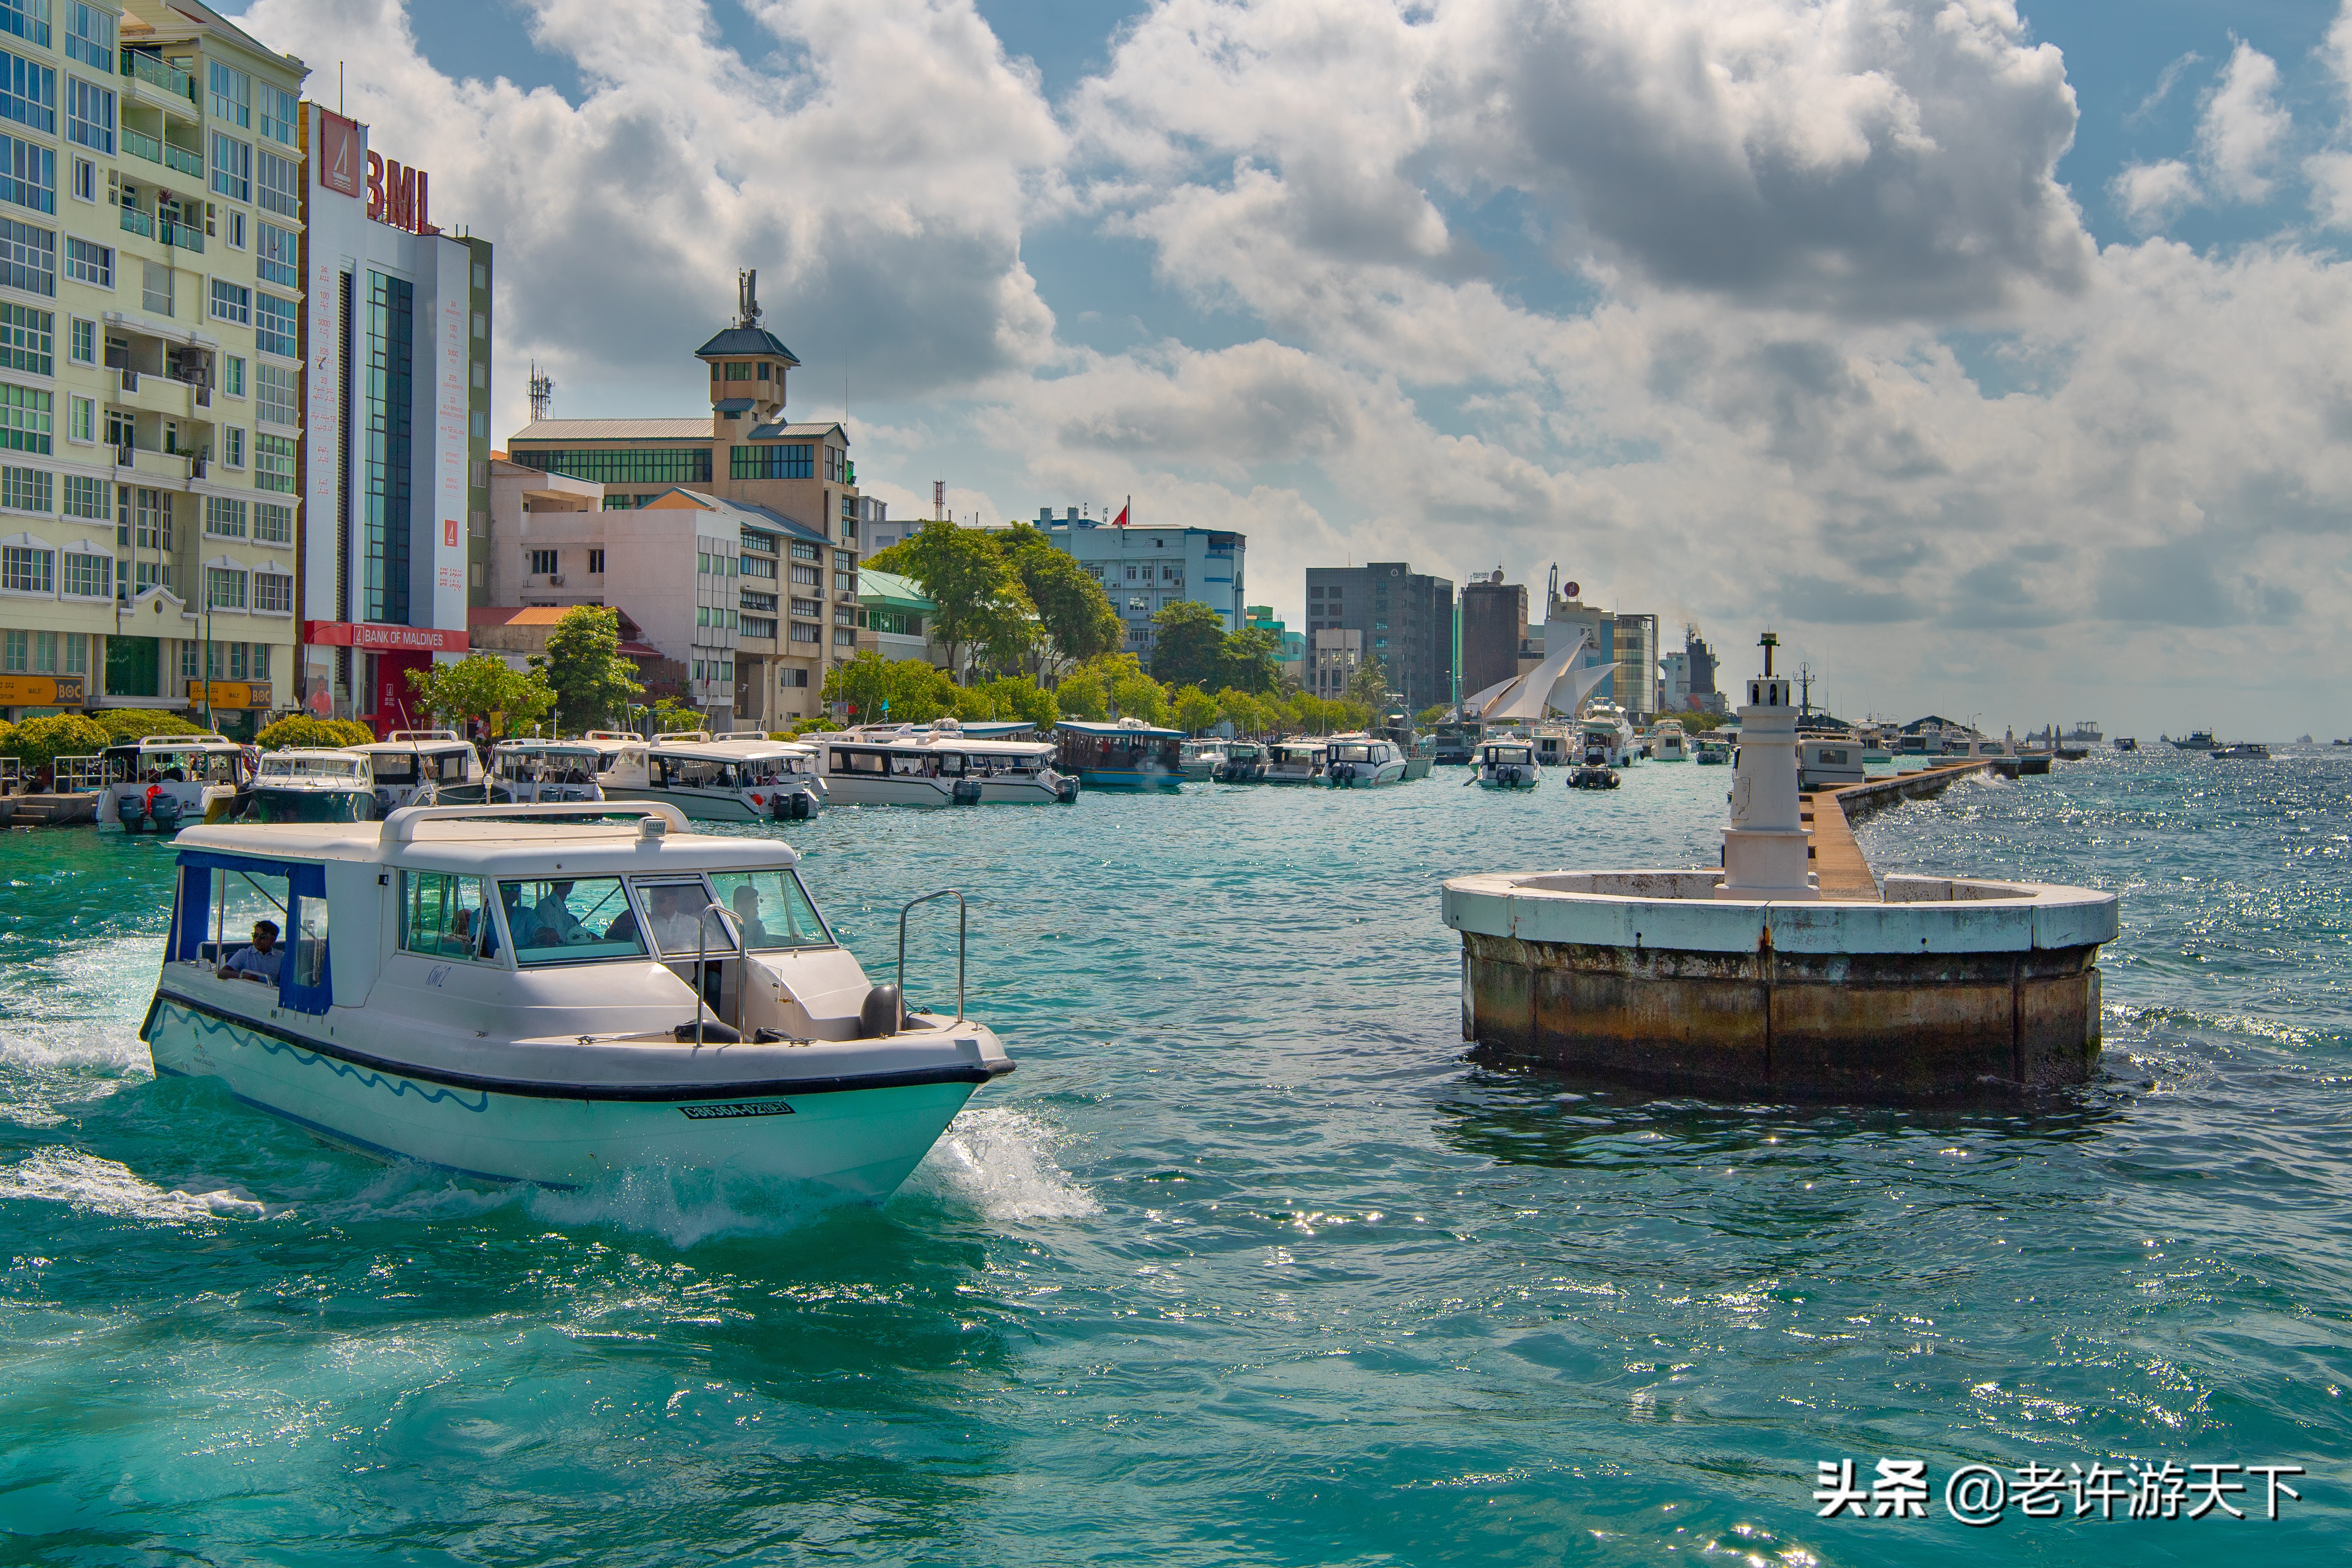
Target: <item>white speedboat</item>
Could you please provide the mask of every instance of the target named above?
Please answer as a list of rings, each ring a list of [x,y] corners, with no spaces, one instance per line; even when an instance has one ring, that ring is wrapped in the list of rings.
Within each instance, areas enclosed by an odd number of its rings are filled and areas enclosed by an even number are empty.
[[[1687,734],[1678,721],[1667,719],[1659,721],[1653,734],[1652,752],[1653,759],[1661,762],[1685,762],[1691,759],[1691,748]]]
[[[837,804],[928,807],[958,805],[1070,803],[1077,797],[1079,780],[1055,768],[1057,746],[1050,742],[972,739],[949,720],[919,731],[909,727],[873,727],[814,736],[825,782]]]
[[[1326,753],[1324,744],[1320,741],[1295,738],[1272,742],[1266,748],[1263,782],[1273,784],[1312,784],[1320,782]]]
[[[1728,765],[1732,761],[1732,747],[1724,741],[1709,738],[1702,738],[1696,742],[1695,762],[1700,765]]]
[[[1266,781],[1267,749],[1262,742],[1247,740],[1237,740],[1229,743],[1213,775],[1215,782],[1233,784],[1262,783]]]
[[[493,749],[489,771],[489,804],[577,803],[600,801],[604,797],[596,779],[604,753],[591,742],[552,742],[529,739],[501,742]]]
[[[1370,787],[1404,782],[1408,760],[1402,748],[1391,740],[1361,733],[1331,736],[1326,742],[1324,782],[1332,787]]]
[[[624,743],[597,781],[604,800],[672,803],[689,818],[707,821],[804,820],[816,815],[828,799],[825,783],[818,774],[817,750],[793,742],[680,741],[666,736],[647,743]]]
[[[404,805],[485,804],[488,798],[486,770],[473,746],[451,730],[394,731],[389,740],[346,748],[370,757],[379,818]]]
[[[878,987],[833,936],[797,877],[793,851],[772,837],[689,835],[677,807],[662,802],[613,821],[609,805],[404,808],[379,824],[194,828],[181,838],[176,902],[155,994],[141,1030],[160,1074],[218,1078],[237,1099],[344,1148],[484,1178],[573,1186],[643,1167],[714,1170],[817,1183],[878,1199],[900,1184],[978,1086],[1013,1068],[996,1036],[964,1015],[961,925],[954,1012],[908,1009],[900,988],[908,906],[899,915],[901,972]],[[257,895],[287,933],[274,982],[216,975],[241,947]]]
[[[1484,789],[1533,789],[1538,785],[1542,771],[1531,742],[1523,738],[1483,742],[1475,756],[1475,782]]]
[[[170,835],[184,823],[193,824],[231,808],[252,777],[252,753],[240,744],[216,733],[146,737],[134,743],[109,747],[100,755],[103,781],[96,805],[96,820],[101,826]]]
[[[1198,781],[1213,779],[1227,754],[1229,742],[1221,739],[1194,739],[1182,742],[1180,759],[1180,768],[1184,779]]]
[[[1633,759],[1633,733],[1622,710],[1612,703],[1594,702],[1588,707],[1579,727],[1582,737],[1580,763],[1589,766],[1626,767]]]
[[[257,824],[351,823],[375,820],[377,814],[371,757],[351,749],[290,749],[262,754],[240,822]]]

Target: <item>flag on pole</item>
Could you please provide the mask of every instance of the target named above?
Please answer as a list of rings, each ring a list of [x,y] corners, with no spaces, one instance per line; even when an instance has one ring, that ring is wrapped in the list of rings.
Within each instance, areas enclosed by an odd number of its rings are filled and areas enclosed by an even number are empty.
[[[1123,528],[1129,525],[1131,507],[1131,496],[1129,496],[1113,522],[1113,526]]]

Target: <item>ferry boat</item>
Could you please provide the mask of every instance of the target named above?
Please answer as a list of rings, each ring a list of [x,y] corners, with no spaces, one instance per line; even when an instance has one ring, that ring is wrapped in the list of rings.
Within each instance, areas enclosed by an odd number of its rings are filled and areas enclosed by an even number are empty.
[[[585,740],[574,742],[522,740],[502,742],[493,749],[489,771],[489,804],[593,803],[604,799],[597,776],[603,755],[597,745]]]
[[[2117,737],[2113,742],[2114,749],[2118,752],[2136,752],[2138,749],[2138,742],[2135,737]]]
[[[1268,756],[1267,748],[1259,742],[1238,740],[1229,743],[1225,753],[1212,777],[1217,782],[1230,784],[1265,783]]]
[[[1541,769],[1531,742],[1524,739],[1491,740],[1483,742],[1478,752],[1475,782],[1484,789],[1533,789],[1539,784]]]
[[[657,741],[621,746],[611,765],[595,779],[605,801],[652,801],[674,803],[688,818],[708,821],[804,820],[816,815],[826,801],[826,785],[819,775],[816,750],[798,743],[764,741],[755,744],[707,740],[680,741],[666,736]]]
[[[1407,758],[1402,749],[1392,741],[1362,733],[1348,733],[1329,737],[1326,742],[1324,781],[1332,787],[1370,787],[1404,782],[1407,772]]]
[[[1180,771],[1187,780],[1206,780],[1213,778],[1227,752],[1229,742],[1220,739],[1193,739],[1182,742],[1180,757]]]
[[[251,824],[353,823],[375,820],[378,815],[371,757],[351,749],[290,749],[263,754],[239,821]]]
[[[2210,729],[2200,729],[2184,738],[2161,737],[2178,750],[2202,752],[2210,753],[2220,750],[2221,746]]]
[[[198,735],[149,735],[135,742],[109,747],[100,753],[101,785],[95,807],[99,825],[168,835],[179,827],[232,809],[252,780],[254,752],[216,732]]]
[[[1320,782],[1326,754],[1322,742],[1305,738],[1275,741],[1267,746],[1263,782],[1284,784],[1315,784]]]
[[[1054,769],[1055,748],[1050,742],[968,739],[950,719],[928,730],[879,726],[814,736],[830,798],[839,805],[932,806],[997,804],[1048,805],[1076,801],[1079,780]]]
[[[1695,761],[1699,765],[1728,765],[1732,761],[1732,748],[1727,742],[1709,738],[1702,738],[1696,742]]]
[[[1081,780],[1089,787],[1178,787],[1183,781],[1181,749],[1184,738],[1180,731],[1154,727],[1129,716],[1111,723],[1064,720],[1055,724],[1059,770]]]
[[[937,892],[900,910],[898,972],[877,986],[829,930],[797,876],[793,851],[772,837],[691,835],[674,804],[630,806],[626,821],[598,805],[402,808],[380,824],[202,826],[183,835],[172,923],[153,998],[140,1030],[160,1075],[217,1078],[241,1101],[356,1152],[427,1163],[470,1178],[571,1186],[646,1166],[719,1171],[814,1183],[879,1200],[903,1182],[977,1087],[1013,1069],[992,1031],[964,1015],[961,923],[954,1011],[909,1009],[902,993],[908,915]],[[255,889],[286,934],[274,978],[257,983],[223,966],[265,967],[242,955]]]
[[[395,731],[388,740],[347,747],[370,758],[379,818],[404,805],[487,804],[487,773],[474,747],[451,730]]]
[[[1691,751],[1688,736],[1679,721],[1672,719],[1660,720],[1653,733],[1652,754],[1654,759],[1660,762],[1685,762],[1690,760]]]

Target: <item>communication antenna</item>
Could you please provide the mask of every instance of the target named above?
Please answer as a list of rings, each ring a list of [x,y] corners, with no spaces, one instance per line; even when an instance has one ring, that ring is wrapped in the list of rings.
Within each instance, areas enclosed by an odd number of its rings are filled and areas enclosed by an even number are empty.
[[[533,360],[528,381],[528,396],[533,422],[547,420],[551,410],[553,384],[551,378],[538,367]]]
[[[934,479],[934,496],[935,520],[940,521],[946,521],[945,503],[945,479]]]
[[[1800,680],[1801,691],[1801,716],[1810,717],[1810,663],[1801,663],[1801,674]]]
[[[756,299],[757,268],[739,269],[739,314],[738,326],[745,328],[756,328],[761,324],[761,313]]]

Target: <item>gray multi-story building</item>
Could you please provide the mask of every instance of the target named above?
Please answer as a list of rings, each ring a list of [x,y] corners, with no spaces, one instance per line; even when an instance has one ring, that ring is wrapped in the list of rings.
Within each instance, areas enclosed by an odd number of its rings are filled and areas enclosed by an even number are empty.
[[[1465,698],[1519,674],[1519,649],[1528,634],[1528,594],[1525,585],[1507,583],[1499,566],[1492,574],[1475,574],[1462,591],[1460,640],[1461,695]]]
[[[1380,660],[1390,689],[1411,712],[1452,700],[1454,694],[1454,586],[1451,580],[1414,572],[1405,563],[1374,563],[1360,568],[1310,568],[1306,572],[1307,635],[1312,639],[1318,631],[1337,629],[1361,632],[1362,658]]]
[[[1057,520],[1050,508],[1041,510],[1034,525],[1097,579],[1126,628],[1123,649],[1148,660],[1155,634],[1150,616],[1169,605],[1187,601],[1203,603],[1221,615],[1226,632],[1239,631],[1246,623],[1244,566],[1246,538],[1239,532],[1185,527],[1121,526],[1076,516],[1076,507]]]

